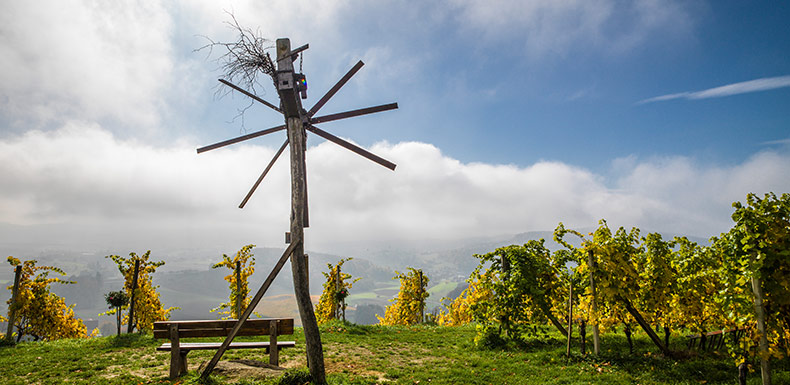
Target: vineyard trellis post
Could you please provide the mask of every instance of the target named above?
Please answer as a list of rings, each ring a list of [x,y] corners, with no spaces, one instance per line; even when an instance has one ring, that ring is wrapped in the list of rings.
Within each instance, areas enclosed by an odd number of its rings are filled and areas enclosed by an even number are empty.
[[[566,354],[567,358],[570,358],[571,343],[572,337],[573,313],[573,281],[571,277],[570,282],[569,292],[568,309],[568,318],[567,341],[567,345]]]
[[[341,297],[336,294],[336,299],[341,298],[337,303],[335,318],[340,319],[344,322],[346,321],[345,314],[345,297]],[[339,293],[346,287],[342,282],[342,278],[341,267],[337,265],[337,270],[335,275],[335,293]]]
[[[16,313],[15,305],[18,298],[22,269],[22,265],[17,265],[15,269],[14,282],[12,292],[11,302],[9,306],[9,314],[7,332],[5,337],[8,342],[12,342],[12,336]]]
[[[765,313],[763,303],[763,296],[760,278],[755,274],[751,279],[751,283],[754,296],[754,307],[757,320],[757,326],[759,337],[759,350],[762,384],[765,385],[771,385],[772,382],[770,368],[770,359],[768,343],[766,331],[765,318]]]
[[[241,291],[241,261],[237,260],[235,266],[236,290],[235,306],[236,310],[236,316],[240,317],[242,310],[242,305],[244,297],[243,293]]]
[[[506,253],[502,253],[501,258],[501,265],[502,281],[505,282],[508,280],[510,273],[510,262],[506,255]],[[502,314],[500,317],[500,324],[505,325],[504,329],[506,336],[509,329],[509,320],[506,314]]]
[[[120,336],[121,332],[122,318],[121,312],[122,313],[120,306],[119,308],[116,308],[116,316],[117,336]]]
[[[597,310],[597,302],[596,289],[594,277],[595,267],[594,254],[592,250],[588,250],[588,264],[592,304],[593,322],[592,326],[593,340],[593,351],[595,356],[599,355],[600,349],[600,345],[599,328],[597,318],[598,317]]]
[[[419,319],[420,324],[424,324],[424,304],[425,306],[424,298],[424,294],[425,290],[423,287],[423,275],[422,270],[418,270],[419,276],[419,287],[420,309],[419,308],[420,314]]]
[[[135,306],[135,302],[136,298],[135,293],[137,289],[139,269],[140,265],[140,259],[135,260],[134,270],[133,271],[132,284],[130,300],[130,308],[128,316],[129,317],[128,324],[127,333],[132,333],[135,325],[133,323]]]

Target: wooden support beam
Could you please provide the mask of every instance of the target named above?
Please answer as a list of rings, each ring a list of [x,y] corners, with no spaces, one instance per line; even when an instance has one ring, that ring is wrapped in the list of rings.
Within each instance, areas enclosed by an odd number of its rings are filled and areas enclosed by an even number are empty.
[[[627,298],[618,295],[618,299],[625,305],[626,309],[650,338],[653,342],[662,352],[666,357],[672,357],[672,352],[665,346],[661,340],[657,335],[652,328]]]
[[[204,380],[208,377],[213,370],[228,347],[260,301],[265,293],[271,285],[278,274],[298,244],[298,241],[290,244],[276,264],[254,297],[222,344],[204,370],[200,377]]]

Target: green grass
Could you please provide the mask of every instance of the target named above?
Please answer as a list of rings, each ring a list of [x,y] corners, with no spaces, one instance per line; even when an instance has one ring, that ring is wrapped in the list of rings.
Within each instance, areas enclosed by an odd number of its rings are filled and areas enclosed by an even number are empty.
[[[449,328],[432,326],[399,327],[361,326],[336,322],[321,326],[326,366],[330,384],[635,384],[734,384],[736,376],[735,367],[724,354],[689,354],[687,358],[674,360],[661,357],[645,336],[636,335],[634,355],[629,354],[625,337],[621,335],[603,335],[601,356],[581,355],[575,342],[570,360],[565,357],[565,340],[555,333],[548,338],[528,340],[523,346],[511,346],[501,350],[481,350],[473,347],[474,327]],[[125,335],[120,338],[113,337],[47,342],[26,342],[13,347],[0,347],[0,384],[151,384],[196,383],[198,364],[211,358],[213,351],[192,352],[189,356],[190,374],[174,382],[168,380],[169,353],[157,353],[154,348],[161,342],[145,335]],[[283,379],[264,379],[249,377],[213,375],[210,384],[301,384],[304,377],[304,339],[299,328],[295,337],[297,348],[282,350],[280,365],[291,368]],[[262,350],[234,350],[227,353],[223,360],[239,359],[268,360]],[[774,362],[774,384],[790,384],[790,363]],[[760,384],[759,373],[751,372],[749,385]],[[677,339],[673,348],[680,351],[684,341]]]
[[[453,290],[457,287],[459,282],[453,281],[443,281],[436,285],[435,285],[428,289],[428,291],[433,300],[438,303],[442,297],[446,296]]]
[[[370,290],[369,292],[365,292],[357,294],[350,294],[347,299],[347,302],[352,303],[352,302],[356,303],[358,301],[368,299],[376,299],[380,296]]]

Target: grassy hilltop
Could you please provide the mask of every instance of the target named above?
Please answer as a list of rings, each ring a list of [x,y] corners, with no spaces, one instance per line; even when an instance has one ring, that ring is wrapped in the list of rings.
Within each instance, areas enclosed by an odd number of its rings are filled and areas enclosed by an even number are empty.
[[[529,341],[527,345],[503,350],[479,350],[473,346],[474,328],[425,326],[403,327],[359,326],[336,322],[321,326],[326,366],[330,384],[688,384],[736,384],[736,370],[729,358],[719,353],[691,354],[680,360],[667,359],[657,354],[647,337],[637,335],[634,355],[629,354],[624,335],[608,334],[603,336],[601,357],[581,356],[576,339],[570,360],[565,357],[565,339],[555,332],[547,339]],[[148,335],[134,334],[114,337],[46,342],[26,342],[13,347],[0,347],[0,384],[183,384],[196,383],[198,365],[210,359],[213,352],[197,351],[189,353],[189,375],[174,381],[168,380],[169,353],[154,351],[160,342]],[[281,364],[286,370],[271,370],[256,362],[268,362],[264,351],[236,350],[227,351],[210,384],[304,384],[305,350],[301,328],[294,334],[298,347],[281,351]],[[775,363],[774,384],[790,384],[790,368]],[[748,384],[760,384],[759,373],[751,372]],[[673,349],[683,350],[685,342],[680,338],[672,342]],[[588,332],[588,352],[591,344]]]

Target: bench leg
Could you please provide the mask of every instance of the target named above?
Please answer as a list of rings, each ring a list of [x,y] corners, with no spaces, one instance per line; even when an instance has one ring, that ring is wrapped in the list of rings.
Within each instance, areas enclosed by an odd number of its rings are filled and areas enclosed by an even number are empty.
[[[178,332],[178,325],[171,325],[169,330],[170,334],[171,348],[170,373],[170,379],[175,379],[185,372],[186,364],[186,356],[187,352],[180,349],[180,346]]]
[[[182,375],[186,374],[188,370],[187,359],[188,350],[182,350],[180,353],[180,361],[179,376]]]
[[[279,366],[279,349],[277,345],[277,337],[278,333],[276,320],[271,320],[269,329],[270,333],[269,359],[270,365]]]

